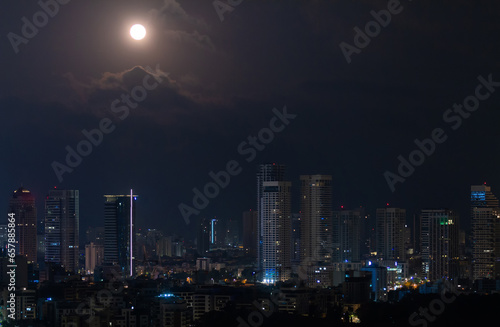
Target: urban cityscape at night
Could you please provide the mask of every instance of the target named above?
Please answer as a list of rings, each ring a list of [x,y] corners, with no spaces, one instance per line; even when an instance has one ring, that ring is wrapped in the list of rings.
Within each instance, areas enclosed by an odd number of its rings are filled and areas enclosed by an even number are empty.
[[[423,326],[495,325],[500,301],[500,161],[499,147],[500,95],[500,3],[494,1],[330,0],[206,0],[41,0],[2,2],[0,56],[0,213],[0,326],[69,327],[140,327]]]

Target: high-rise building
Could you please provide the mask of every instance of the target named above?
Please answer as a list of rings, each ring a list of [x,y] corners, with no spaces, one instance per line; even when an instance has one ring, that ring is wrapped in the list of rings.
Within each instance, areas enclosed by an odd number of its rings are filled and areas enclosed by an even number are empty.
[[[300,175],[301,187],[301,258],[302,265],[314,265],[320,262],[331,262],[332,254],[332,179],[330,175]]]
[[[379,208],[376,212],[376,240],[377,256],[384,260],[390,260],[403,261],[405,260],[404,233],[404,229],[406,217],[406,210],[399,208],[388,208]]]
[[[62,265],[67,271],[78,271],[79,265],[79,190],[59,190],[55,189],[49,191],[45,203],[45,261],[48,262]]]
[[[365,216],[364,208],[358,208],[360,209],[348,210],[333,211],[333,242],[334,246],[333,259],[334,262],[361,262],[361,249],[363,238],[362,239]]]
[[[484,185],[471,185],[471,208],[477,207],[499,208],[499,201],[497,197],[492,193],[490,186]]]
[[[264,193],[264,182],[284,181],[285,170],[285,166],[280,164],[272,163],[259,165],[257,175],[257,211],[258,215],[257,224],[257,254],[258,274],[262,277],[263,267],[263,235],[264,227],[263,222],[262,207],[261,209]]]
[[[257,254],[257,222],[258,216],[257,211],[253,210],[243,212],[242,225],[243,223],[243,246],[248,256],[256,258]]]
[[[425,209],[421,211],[420,221],[421,227],[421,251],[423,271],[424,276],[434,281],[439,279],[446,278],[453,279],[458,277],[459,257],[459,221],[458,216],[454,211],[446,209]]]
[[[220,229],[220,224],[218,218],[214,218],[210,220],[210,250],[218,248],[221,244]]]
[[[489,278],[493,279],[500,276],[500,215],[499,202],[497,198],[492,192],[490,186],[484,185],[471,185],[471,192],[472,235],[473,247],[472,259],[473,267],[473,279],[476,280],[484,278]]]
[[[170,257],[172,256],[172,236],[169,236],[165,237],[165,236],[159,241],[158,252],[159,256],[161,257],[165,256]]]
[[[269,283],[273,283],[279,281],[284,281],[291,277],[291,252],[292,248],[291,243],[291,182],[279,181],[268,181],[263,183],[263,188],[260,209],[260,216],[262,231],[262,252],[260,266],[262,266],[262,281]]]
[[[104,195],[105,200],[104,207],[105,240],[104,249],[104,261],[106,265],[116,265],[120,267],[122,273],[126,276],[133,276],[135,272],[135,259],[137,249],[135,239],[135,217],[137,196],[132,193],[125,195]]]
[[[85,268],[86,272],[90,274],[94,274],[94,270],[97,266],[101,265],[104,259],[104,246],[99,244],[95,244],[92,242],[85,246]]]
[[[35,198],[28,189],[21,187],[14,191],[12,196],[9,201],[9,213],[14,213],[14,216],[16,224],[16,253],[22,255],[26,256],[28,262],[37,262],[37,215],[35,203]]]
[[[500,260],[498,252],[500,249],[498,249],[500,241],[499,242],[500,210],[497,208],[490,208],[474,207],[472,213],[473,217],[472,224],[472,231],[473,247],[472,251],[473,279],[476,280],[484,278],[494,279],[499,276],[500,270],[498,265]]]

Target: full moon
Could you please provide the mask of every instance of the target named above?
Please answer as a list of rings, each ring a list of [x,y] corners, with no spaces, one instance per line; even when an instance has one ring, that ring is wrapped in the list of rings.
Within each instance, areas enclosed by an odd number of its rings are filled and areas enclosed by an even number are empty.
[[[140,24],[136,24],[131,27],[130,32],[131,37],[136,40],[142,40],[146,35],[146,30],[144,26]]]

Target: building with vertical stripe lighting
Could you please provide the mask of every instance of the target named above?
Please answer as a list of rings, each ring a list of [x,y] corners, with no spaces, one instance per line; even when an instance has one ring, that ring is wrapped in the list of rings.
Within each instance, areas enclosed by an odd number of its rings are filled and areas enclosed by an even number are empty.
[[[262,248],[260,265],[262,266],[262,281],[266,283],[274,283],[280,281],[285,281],[291,277],[291,258],[292,254],[291,233],[291,182],[281,181],[272,181],[268,182],[263,182],[263,186],[260,210],[260,214],[262,233]]]
[[[259,275],[259,279],[262,279],[263,266],[264,258],[263,250],[264,227],[263,220],[264,218],[262,208],[262,203],[264,195],[264,182],[284,181],[285,166],[280,164],[274,163],[269,163],[267,164],[262,164],[258,166],[257,177],[257,229],[257,274]]]
[[[104,219],[105,231],[104,254],[104,261],[105,265],[115,266],[119,266],[124,276],[133,276],[135,273],[136,244],[135,239],[135,217],[137,196],[132,193],[125,195],[104,195],[105,200],[104,205]]]
[[[301,259],[302,265],[314,265],[319,262],[324,263],[331,262],[332,256],[332,175],[300,175],[301,187]]]

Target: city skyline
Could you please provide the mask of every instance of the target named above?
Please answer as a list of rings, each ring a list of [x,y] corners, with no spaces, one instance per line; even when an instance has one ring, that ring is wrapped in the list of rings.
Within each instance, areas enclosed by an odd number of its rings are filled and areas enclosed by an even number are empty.
[[[461,227],[461,217],[453,210],[446,208],[420,208],[416,225],[408,227],[406,209],[388,206],[376,209],[376,215],[370,219],[364,208],[331,210],[331,175],[301,175],[301,211],[293,213],[290,208],[291,183],[283,180],[284,165],[271,164],[261,165],[257,178],[257,198],[261,204],[262,218],[254,211],[244,211],[239,219],[235,219],[234,223],[214,218],[200,220],[197,236],[193,239],[201,256],[211,251],[229,246],[240,246],[254,242],[257,250],[257,221],[262,220],[263,229],[260,233],[264,236],[273,234],[271,244],[281,237],[291,247],[286,251],[287,263],[291,264],[292,257],[303,258],[311,264],[310,258],[319,258],[316,262],[345,262],[357,262],[367,255],[364,242],[371,237],[376,246],[370,245],[382,260],[406,261],[408,246],[413,245],[413,251],[419,248],[424,258],[423,270],[430,274],[429,259],[442,251],[452,251],[454,259],[458,254],[459,239],[462,232],[473,240],[473,258],[485,263],[483,253],[493,253],[496,230],[491,228],[498,215],[499,202],[490,185],[470,185],[470,210],[473,226],[472,231],[464,231]],[[21,187],[14,191],[10,201],[10,213],[18,217],[18,226],[31,228],[31,237],[26,230],[18,232],[19,241],[16,252],[26,255],[29,262],[36,263],[36,247],[37,231],[43,226],[43,236],[46,249],[55,249],[47,252],[45,261],[76,267],[76,260],[68,254],[63,254],[62,248],[76,248],[94,242],[104,246],[106,264],[132,267],[131,257],[138,258],[136,253],[131,255],[129,243],[142,229],[135,226],[135,204],[131,208],[131,203],[137,201],[138,196],[132,193],[127,195],[105,195],[104,216],[106,220],[101,232],[85,229],[86,238],[80,235],[79,210],[79,190],[49,190],[44,203],[46,209],[38,220],[34,205],[36,200],[27,189]],[[293,254],[295,237],[299,239],[302,254]],[[453,246],[434,240],[439,236],[454,240]],[[125,248],[111,250],[111,245],[124,243]],[[317,243],[310,243],[308,234],[319,233],[312,237]],[[368,227],[377,232],[376,237],[369,235]],[[335,252],[340,249],[348,249],[348,253]],[[294,225],[298,214],[300,225]],[[250,254],[255,251],[243,246]],[[496,269],[493,262],[488,270]],[[321,230],[324,223],[326,233]],[[62,236],[63,229],[68,236]],[[151,232],[156,229],[144,229]]]
[[[407,325],[418,326],[465,323],[478,326],[500,304],[500,179],[499,166],[500,76],[500,1],[329,0],[323,1],[206,0],[114,0],[96,1],[38,0],[4,2],[0,15],[0,173],[0,324],[9,319],[22,320],[20,325],[53,326],[86,325],[196,327],[216,325],[267,326]]]
[[[360,54],[355,53],[348,64],[339,43],[353,44],[354,27],[361,28],[387,5],[386,1],[353,3],[344,1],[287,4],[278,25],[274,19],[282,5],[246,1],[221,21],[211,2],[196,4],[154,0],[137,2],[112,0],[106,5],[73,2],[60,6],[58,14],[15,52],[8,37],[2,38],[2,92],[0,96],[2,145],[1,200],[24,183],[38,199],[50,188],[79,189],[84,196],[81,215],[90,226],[100,224],[100,194],[122,192],[133,187],[147,203],[138,213],[138,225],[146,217],[156,217],[153,228],[184,230],[178,204],[190,204],[195,186],[200,189],[210,181],[209,172],[222,171],[229,160],[239,160],[241,171],[199,214],[224,217],[255,207],[253,192],[255,166],[272,161],[285,163],[294,186],[301,174],[332,174],[334,206],[376,208],[388,202],[411,212],[427,206],[456,208],[464,218],[468,185],[481,184],[500,185],[500,178],[496,172],[496,154],[490,154],[498,139],[494,122],[498,120],[498,52],[492,31],[500,28],[498,21],[489,15],[498,4],[479,5],[466,23],[457,23],[471,12],[469,3],[454,4],[455,11],[446,11],[445,19],[422,3],[402,4],[403,9]],[[1,33],[22,35],[23,17],[29,20],[41,9],[37,2],[28,4],[10,3],[3,15]],[[256,149],[250,148],[248,138],[259,134],[285,105],[289,115],[296,115],[284,129],[274,119],[275,133],[270,143],[259,142]],[[150,24],[148,36],[140,41],[129,39],[127,22],[139,17]],[[404,177],[397,172],[401,158],[419,161],[419,146],[427,146],[425,161]],[[67,165],[65,156],[90,137],[93,141],[91,154],[74,160],[76,168]],[[483,99],[476,111],[459,114],[457,108],[478,89],[478,96]],[[404,178],[392,192],[383,174],[387,171]],[[129,96],[136,85],[147,90],[147,98],[140,103]],[[71,169],[60,182],[51,166],[54,161]],[[442,144],[432,141],[433,129],[442,128],[448,137]],[[426,16],[436,28],[428,29],[415,23]],[[81,29],[89,20],[95,21],[91,29]],[[270,51],[268,56],[261,55],[260,44]],[[248,23],[261,16],[262,26]],[[128,107],[121,101],[122,95],[131,99]],[[7,211],[7,203],[1,201],[0,212]],[[82,49],[88,50],[90,55],[82,58]],[[274,35],[284,36],[276,43]],[[69,30],[79,37],[70,38]],[[173,8],[181,8],[179,17]],[[136,99],[144,98],[137,90]],[[426,40],[437,40],[431,46]]]
[[[423,202],[422,206],[410,205],[405,208],[412,214],[418,214],[422,208],[453,208],[462,216],[463,229],[470,231],[472,224],[469,205],[470,191],[470,185],[475,185],[486,184],[486,182],[477,181],[467,185],[462,185],[460,193],[461,199],[453,201],[455,206],[443,203],[452,203],[449,201],[438,202],[435,199]],[[335,195],[344,193],[345,191],[336,187],[335,180],[333,180],[332,195],[332,203],[333,209],[339,209],[342,207],[353,209],[364,207],[373,217],[377,208],[382,207],[387,205],[405,207],[397,204],[407,202],[405,201],[392,202],[386,201],[366,201],[362,202],[356,199],[348,198],[340,199]],[[198,216],[192,216],[195,222],[198,218],[216,216],[225,219],[230,219],[234,217],[238,217],[242,211],[251,209],[256,211],[254,196],[248,194],[244,201],[248,206],[241,205],[233,206],[231,210],[224,208],[221,212],[212,210],[203,210]],[[84,229],[90,226],[103,224],[103,216],[101,211],[89,213],[88,207],[97,207],[96,200],[102,196],[91,191],[85,198],[90,200],[84,202],[83,211],[87,213],[86,215],[94,218],[91,224],[87,218],[82,225]],[[296,212],[300,211],[300,177],[305,172],[298,172],[298,175],[288,178],[292,183],[292,211]],[[138,215],[138,224],[143,228],[172,229],[169,225],[164,225],[168,220],[155,219],[151,221],[147,221],[143,218],[147,212],[144,208],[141,208]],[[186,229],[179,226],[179,221],[173,228],[176,233],[191,237],[195,236],[196,231],[193,223],[193,228],[186,233]],[[30,192],[37,198],[43,199],[47,191],[32,192],[33,188],[29,185]],[[44,209],[43,202],[37,201],[36,208],[38,212],[43,212]],[[7,211],[8,201],[0,201],[0,208],[3,204]],[[141,196],[141,198],[148,201],[152,201],[152,199]],[[177,217],[184,224],[181,213]],[[246,188],[241,192],[249,193],[250,189]],[[12,188],[14,190],[18,189],[20,184]],[[125,191],[131,187],[124,187],[122,191]],[[371,203],[375,206],[368,206],[367,203]],[[291,167],[287,166],[291,170],[296,170]],[[220,202],[224,202],[222,196]],[[325,174],[323,171],[318,174]],[[287,173],[288,177],[292,173]],[[110,193],[109,191],[102,194]],[[190,222],[187,226],[191,226]]]
[[[134,223],[137,194],[104,195],[105,227],[101,230],[86,230],[85,246],[78,246],[79,216],[79,190],[51,189],[46,197],[44,217],[45,263],[29,259],[30,251],[23,243],[22,231],[15,261],[20,275],[20,285],[30,286],[52,284],[54,277],[67,279],[62,288],[76,275],[81,275],[83,284],[93,280],[88,286],[112,280],[116,282],[147,280],[158,283],[171,278],[171,263],[181,264],[183,276],[188,276],[182,292],[162,293],[150,300],[150,319],[164,319],[154,310],[158,300],[167,312],[182,312],[184,322],[208,319],[205,312],[222,310],[251,277],[258,288],[260,283],[278,288],[282,292],[293,285],[289,312],[306,312],[305,307],[297,306],[304,292],[342,293],[341,305],[348,306],[387,301],[395,296],[403,296],[409,292],[412,284],[422,293],[435,292],[449,283],[468,292],[474,289],[484,292],[493,287],[491,282],[499,278],[498,254],[500,226],[498,200],[490,185],[470,185],[470,210],[474,221],[469,243],[461,236],[460,217],[450,209],[421,209],[414,236],[419,233],[419,240],[411,239],[411,230],[405,223],[406,209],[390,207],[377,208],[374,222],[370,222],[363,208],[331,210],[331,175],[301,175],[301,212],[293,214],[291,210],[291,182],[284,180],[284,166],[273,163],[259,166],[256,178],[256,198],[260,205],[258,214],[251,215],[252,211],[242,212],[242,219],[225,222],[215,218],[200,220],[195,242],[172,237],[160,230],[137,230]],[[34,199],[28,190],[21,187],[12,194],[10,216],[19,216],[18,225],[22,227],[35,219]],[[39,310],[34,291],[25,287],[15,293],[19,297],[17,319],[35,319],[31,311]],[[214,284],[214,277],[228,269],[237,269],[237,277],[232,282],[224,295],[206,295],[221,292],[207,287]],[[246,235],[254,241],[260,255],[256,258],[245,245]],[[140,311],[134,311],[135,303],[129,310],[130,325]],[[7,264],[5,247],[0,262]],[[53,301],[51,297],[42,301],[42,308],[47,308],[45,303]],[[219,296],[215,306],[210,305],[213,296]],[[6,286],[5,274],[1,274],[0,282]],[[76,312],[72,319],[81,319],[82,313]],[[162,301],[165,296],[178,305]],[[192,282],[196,290],[187,291]],[[253,216],[256,221],[243,224]],[[239,262],[239,266],[227,266],[231,263]],[[352,317],[364,316],[360,311]],[[295,253],[298,241],[300,253]],[[257,220],[261,229],[257,234]],[[31,227],[36,234],[37,225]]]
[[[452,207],[438,203],[434,206],[429,205],[425,205],[411,209],[403,208],[410,213],[406,216],[405,223],[411,225],[413,221],[413,216],[419,215],[422,209],[452,209],[456,211],[461,218],[461,228],[468,232],[472,232],[472,213],[470,207],[470,189],[471,185],[476,185],[479,189],[488,184],[484,183],[474,183],[467,186],[468,193],[463,200],[463,205]],[[387,202],[381,203],[375,207],[368,207],[361,204],[359,205],[349,206],[345,204],[353,201],[337,201],[338,205],[333,205],[336,201],[335,196],[335,185],[333,180],[332,194],[332,211],[341,210],[353,210],[362,209],[375,221],[376,213],[377,209],[388,207],[398,207],[396,204]],[[291,203],[291,209],[293,213],[297,213],[301,211],[301,195],[300,177],[305,176],[302,172],[294,178],[290,178],[291,181],[296,181],[291,183],[292,194]],[[44,215],[45,207],[44,198],[53,190],[63,190],[56,187],[45,191],[41,197],[34,195],[30,188],[29,193],[35,199],[37,215],[37,226],[43,226]],[[225,216],[217,214],[212,216],[223,220],[238,219],[245,210],[259,210],[255,207],[242,207],[242,208]],[[174,229],[173,233],[183,237],[196,238],[196,223],[193,223],[193,229],[179,231]],[[100,226],[104,227],[104,214],[101,209],[98,215],[101,222],[97,225],[92,225],[84,221],[81,227],[81,234],[89,227],[96,226]],[[141,222],[140,228],[165,229],[153,223],[148,226],[148,222],[142,221],[140,213],[138,217]],[[201,214],[194,218],[196,222],[200,219],[211,217],[207,214]],[[14,188],[11,194],[21,189],[25,189],[22,185]],[[9,201],[8,198],[0,202],[8,205]],[[92,198],[96,197],[100,198],[103,196],[92,194]],[[0,223],[8,221],[6,217],[3,221],[0,218]],[[257,166],[268,165],[272,165],[277,163],[263,164]],[[111,194],[111,192],[106,192],[103,194]],[[315,174],[319,176],[326,174]],[[187,226],[191,226],[190,222]],[[315,176],[314,174],[309,176]]]

